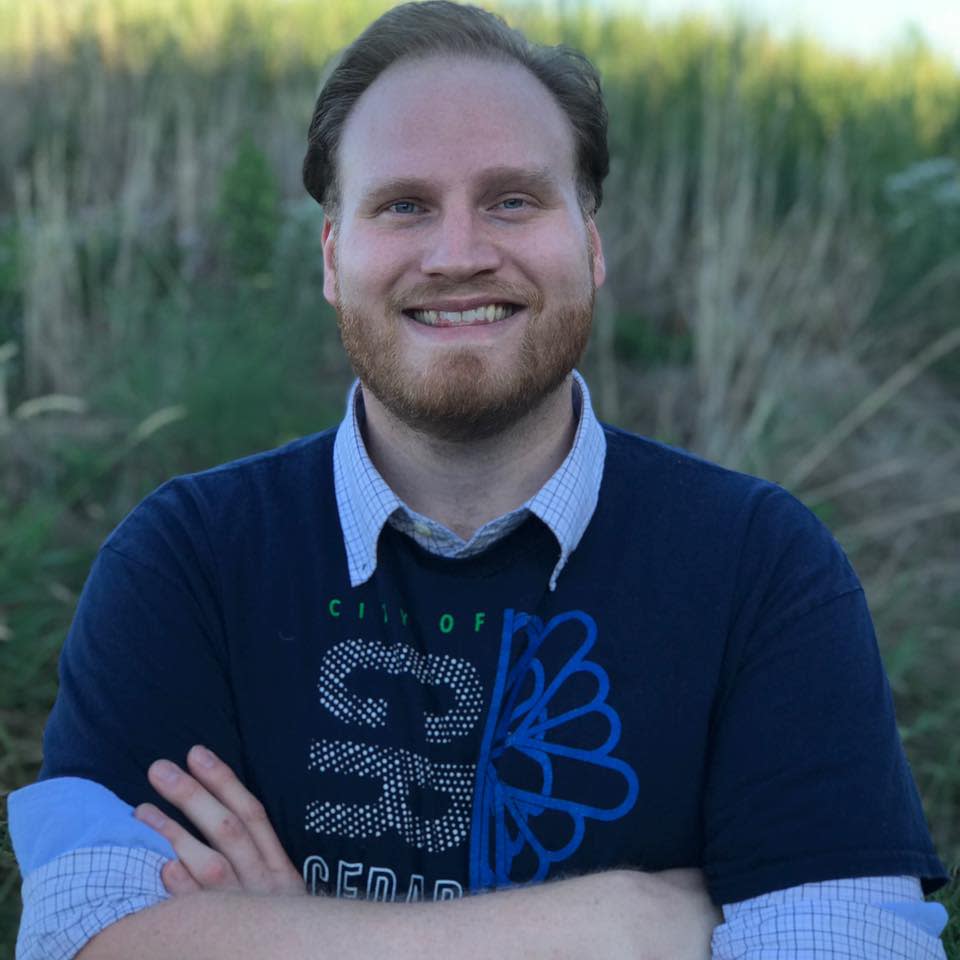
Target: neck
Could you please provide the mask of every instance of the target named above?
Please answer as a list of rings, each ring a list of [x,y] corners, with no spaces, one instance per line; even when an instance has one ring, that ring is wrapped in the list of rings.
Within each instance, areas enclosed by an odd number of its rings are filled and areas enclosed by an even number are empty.
[[[366,417],[364,437],[370,458],[392,490],[412,509],[441,523],[466,540],[485,523],[517,508],[533,496],[559,467],[572,446],[576,428],[571,396],[572,379],[568,377],[562,385],[526,416],[499,435],[475,441],[455,442],[440,440],[399,421],[366,389],[363,394]]]

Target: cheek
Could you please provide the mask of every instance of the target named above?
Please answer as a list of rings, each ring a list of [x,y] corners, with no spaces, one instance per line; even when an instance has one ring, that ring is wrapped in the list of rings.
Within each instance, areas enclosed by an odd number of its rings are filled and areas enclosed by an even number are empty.
[[[411,260],[408,250],[406,254],[400,244],[385,241],[381,238],[373,237],[356,241],[350,246],[350,256],[343,256],[343,247],[338,262],[338,273],[342,294],[363,297],[382,296],[392,291],[408,270]]]
[[[585,238],[582,244],[573,243],[555,244],[542,251],[541,272],[544,281],[549,281],[550,288],[570,291],[577,290],[592,280],[592,257]]]
[[[582,283],[585,272],[589,274],[591,261],[590,240],[586,227],[579,219],[568,218],[555,229],[539,232],[522,245],[521,261],[525,259],[544,279],[550,279],[554,285],[565,287],[576,287]]]

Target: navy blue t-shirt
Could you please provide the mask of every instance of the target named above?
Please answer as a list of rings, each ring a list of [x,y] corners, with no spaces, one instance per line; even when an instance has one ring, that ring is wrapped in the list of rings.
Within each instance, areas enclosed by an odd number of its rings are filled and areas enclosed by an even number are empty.
[[[861,587],[839,546],[807,509],[778,486],[717,467],[681,452],[606,426],[607,457],[597,510],[552,593],[547,586],[560,549],[551,532],[535,517],[477,557],[457,560],[435,557],[387,525],[380,536],[376,573],[363,585],[351,587],[333,485],[332,430],[260,455],[167,483],[138,506],[105,543],[91,572],[61,659],[61,690],[45,734],[42,777],[77,776],[100,782],[132,805],[149,800],[184,822],[147,784],[146,769],[159,756],[181,762],[195,742],[213,748],[262,801],[284,847],[312,890],[387,900],[445,899],[470,891],[622,867],[650,870],[701,866],[715,902],[730,903],[797,884],[841,877],[902,874],[924,877],[928,890],[944,879],[896,730],[892,701]]]

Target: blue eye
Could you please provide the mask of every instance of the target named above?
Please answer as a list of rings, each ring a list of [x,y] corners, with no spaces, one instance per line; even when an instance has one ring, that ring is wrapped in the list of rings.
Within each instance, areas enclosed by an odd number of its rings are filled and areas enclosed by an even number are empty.
[[[387,209],[394,213],[403,214],[410,214],[418,212],[421,209],[419,205],[412,201],[398,201],[389,204]]]
[[[501,202],[501,206],[509,210],[516,210],[523,209],[527,202],[525,199],[518,197],[510,197]]]

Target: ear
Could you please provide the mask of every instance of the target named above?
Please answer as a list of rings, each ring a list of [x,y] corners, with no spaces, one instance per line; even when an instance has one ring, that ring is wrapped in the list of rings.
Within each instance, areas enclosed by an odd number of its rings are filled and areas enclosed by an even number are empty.
[[[324,270],[323,289],[324,297],[332,306],[336,306],[336,256],[335,252],[336,232],[333,222],[325,216],[322,229],[321,240],[323,255],[323,264]]]
[[[603,284],[606,274],[605,260],[603,254],[601,238],[593,217],[589,217],[586,222],[587,229],[589,234],[592,256],[592,270],[595,287],[599,288]]]

